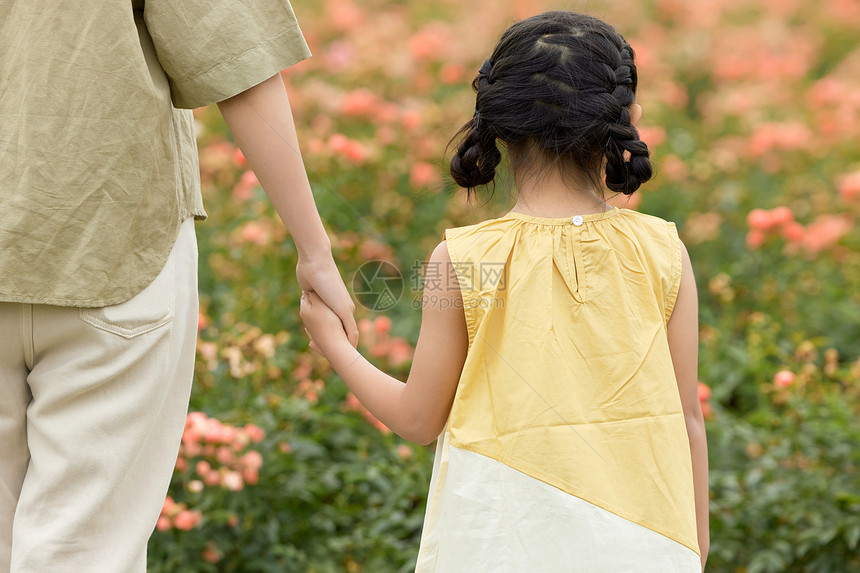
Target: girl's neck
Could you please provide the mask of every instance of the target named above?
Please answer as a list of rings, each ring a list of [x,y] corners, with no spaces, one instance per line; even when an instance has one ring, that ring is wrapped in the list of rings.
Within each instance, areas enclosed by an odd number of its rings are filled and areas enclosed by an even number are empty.
[[[517,201],[511,211],[538,217],[557,218],[598,213],[604,212],[612,209],[592,187],[572,185],[570,180],[564,179],[558,171],[552,171],[544,174],[539,178],[530,177],[516,180],[517,192]]]

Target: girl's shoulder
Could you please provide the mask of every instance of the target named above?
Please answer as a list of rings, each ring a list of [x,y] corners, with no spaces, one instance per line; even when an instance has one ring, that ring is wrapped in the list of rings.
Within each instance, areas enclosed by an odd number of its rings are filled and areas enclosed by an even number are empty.
[[[494,229],[498,230],[510,228],[511,223],[503,217],[489,219],[476,223],[468,225],[446,228],[443,232],[443,238],[445,239],[473,234],[481,231]]]
[[[636,226],[640,228],[643,235],[649,235],[658,240],[663,241],[668,240],[673,250],[680,240],[678,230],[675,222],[653,215],[632,210],[623,209],[627,220],[631,226]]]
[[[618,209],[627,216],[628,220],[636,222],[645,225],[658,226],[675,225],[675,223],[655,215],[645,213],[629,209]]]

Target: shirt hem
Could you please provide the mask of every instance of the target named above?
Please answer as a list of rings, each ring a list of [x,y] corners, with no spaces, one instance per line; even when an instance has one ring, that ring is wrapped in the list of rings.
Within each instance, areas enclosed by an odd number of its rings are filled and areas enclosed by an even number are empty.
[[[39,305],[46,305],[73,308],[98,308],[115,305],[129,300],[144,289],[152,280],[147,283],[142,285],[139,289],[136,287],[130,291],[131,295],[123,295],[106,299],[79,300],[75,299],[31,297],[12,295],[5,295],[0,292],[0,303],[34,304]]]
[[[200,214],[195,210],[190,214],[179,217],[179,221],[173,233],[173,239],[163,258],[158,264],[154,274],[146,276],[143,280],[124,290],[122,294],[107,298],[46,297],[8,294],[0,292],[0,303],[9,303],[46,305],[73,308],[100,308],[119,304],[129,301],[144,290],[158,275],[164,267],[176,243],[182,223],[189,217],[199,220]]]

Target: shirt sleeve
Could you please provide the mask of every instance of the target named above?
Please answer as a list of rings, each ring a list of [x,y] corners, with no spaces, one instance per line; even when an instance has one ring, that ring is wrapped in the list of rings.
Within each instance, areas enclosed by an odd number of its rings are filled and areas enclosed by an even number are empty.
[[[260,83],[284,69],[311,56],[289,0],[146,0],[144,6],[144,21],[154,44],[159,62],[167,75],[174,105],[179,108],[196,108],[227,99]]]
[[[481,311],[479,303],[476,299],[477,294],[474,289],[474,278],[469,276],[475,266],[462,258],[459,249],[459,240],[463,233],[463,228],[452,228],[445,230],[443,238],[446,242],[446,246],[457,277],[458,285],[460,290],[468,333],[468,344],[471,349],[480,319],[479,315]],[[448,281],[447,274],[443,280]]]
[[[675,222],[667,222],[668,232],[670,244],[670,258],[671,264],[669,274],[664,285],[664,322],[668,324],[668,322],[673,312],[679,290],[682,271],[682,256],[680,239]]]

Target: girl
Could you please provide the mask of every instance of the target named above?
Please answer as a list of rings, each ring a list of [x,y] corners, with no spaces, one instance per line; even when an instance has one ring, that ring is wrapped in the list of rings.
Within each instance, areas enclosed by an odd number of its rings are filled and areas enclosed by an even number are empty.
[[[707,458],[703,419],[697,393],[697,298],[691,263],[673,223],[604,202],[603,186],[630,195],[651,176],[649,153],[634,127],[642,113],[634,98],[638,79],[632,48],[612,27],[592,17],[566,12],[550,12],[519,22],[506,31],[472,84],[477,93],[475,115],[462,129],[463,140],[451,162],[452,177],[467,190],[492,182],[501,157],[497,142],[507,147],[517,191],[517,203],[506,215],[474,225],[447,230],[429,263],[449,270],[452,280],[425,284],[422,326],[407,384],[378,371],[349,344],[338,317],[312,292],[303,296],[301,312],[314,349],[324,354],[357,398],[399,436],[424,445],[439,437],[417,567],[418,572],[636,571],[693,572],[703,569],[709,544]]]

